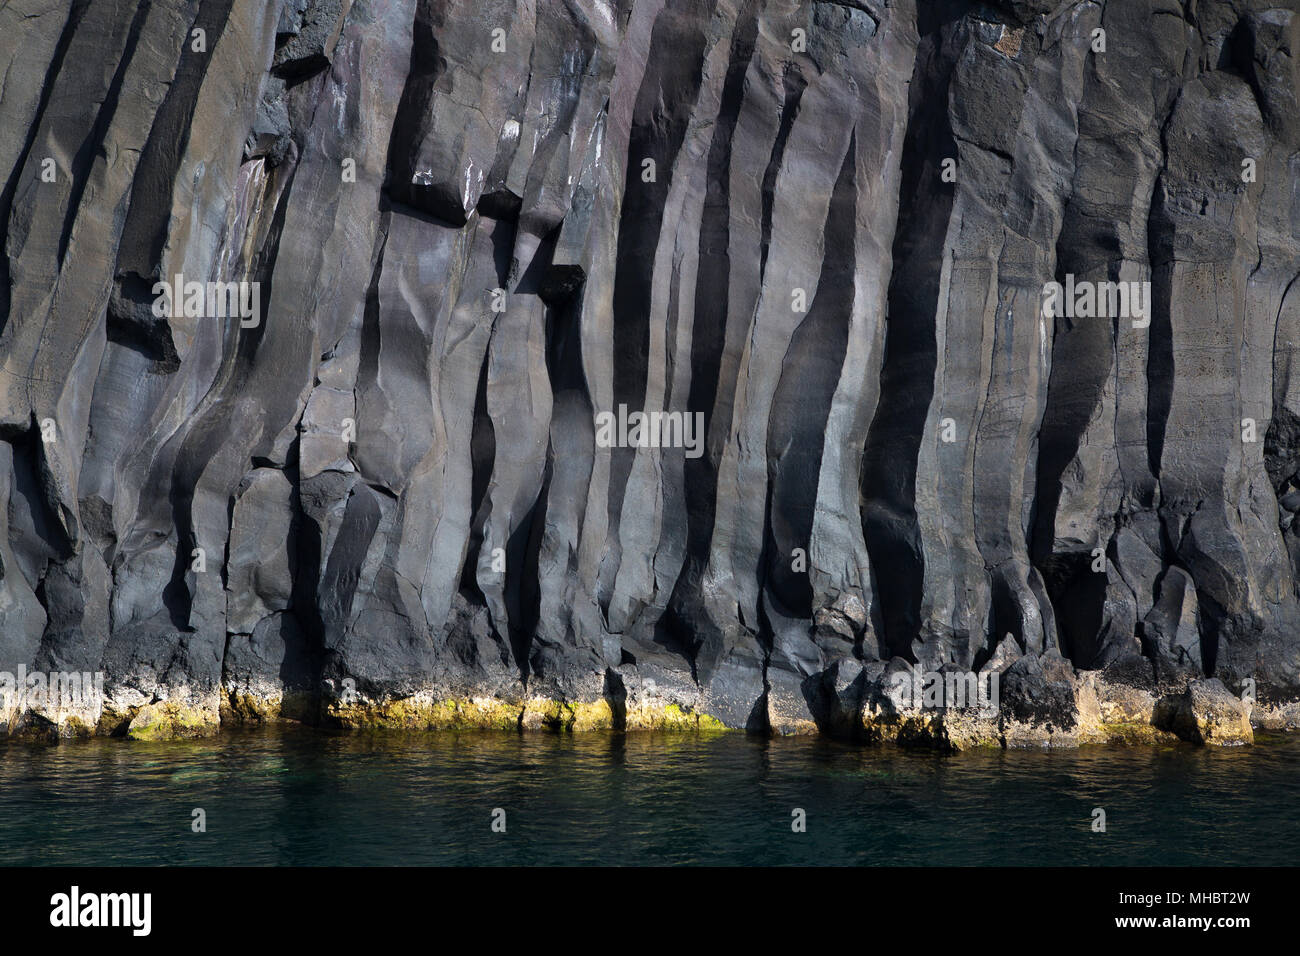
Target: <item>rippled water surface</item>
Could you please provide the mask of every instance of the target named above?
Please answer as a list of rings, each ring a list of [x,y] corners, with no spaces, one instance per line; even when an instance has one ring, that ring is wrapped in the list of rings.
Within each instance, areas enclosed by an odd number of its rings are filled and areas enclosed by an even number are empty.
[[[12,865],[211,864],[264,865],[511,864],[717,864],[1100,865],[1293,864],[1300,856],[1300,737],[1274,738],[1247,749],[1219,750],[1176,746],[932,755],[800,739],[763,740],[739,735],[429,733],[416,735],[344,736],[303,728],[225,734],[211,741],[146,744],[116,740],[73,741],[57,745],[0,743],[0,863]],[[792,809],[806,811],[807,833],[791,832]],[[1090,830],[1096,806],[1107,811],[1107,833]],[[195,807],[206,810],[207,833],[191,832]],[[491,832],[493,809],[505,809],[506,833]]]

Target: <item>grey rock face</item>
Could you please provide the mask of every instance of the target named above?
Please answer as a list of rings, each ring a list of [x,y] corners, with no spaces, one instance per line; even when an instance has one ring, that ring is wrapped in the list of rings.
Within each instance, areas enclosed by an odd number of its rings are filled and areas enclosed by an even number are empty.
[[[669,706],[755,731],[851,733],[893,664],[1003,672],[1014,717],[1071,727],[1075,673],[1144,660],[1155,686],[1188,695],[1176,721],[1195,724],[1198,693],[1300,699],[1300,105],[1300,0],[1128,0],[1112,3],[837,0],[9,0],[0,26],[0,670],[105,671],[112,731],[143,707],[178,699],[208,710],[236,699],[479,699],[608,702],[613,720]],[[677,440],[610,443],[600,421],[620,410],[676,415]],[[231,310],[216,295],[161,307],[159,286],[176,278],[234,288]]]

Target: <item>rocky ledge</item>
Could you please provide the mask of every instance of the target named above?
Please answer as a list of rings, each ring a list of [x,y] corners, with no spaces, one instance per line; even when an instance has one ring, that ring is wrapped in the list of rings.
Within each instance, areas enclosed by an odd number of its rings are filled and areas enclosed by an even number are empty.
[[[1093,671],[1079,671],[1057,653],[1011,659],[1002,653],[978,674],[951,667],[925,676],[903,659],[841,666],[808,689],[809,710],[770,715],[772,732],[784,734],[826,734],[845,741],[947,751],[992,747],[1027,749],[1102,744],[1153,744],[1183,741],[1199,745],[1236,746],[1255,743],[1255,729],[1273,732],[1300,730],[1300,703],[1256,701],[1249,686],[1235,693],[1216,678],[1158,682],[1147,660],[1137,655]],[[351,684],[328,681],[320,694],[286,693],[282,689],[199,691],[187,687],[165,700],[130,692],[85,706],[56,702],[0,710],[9,735],[26,740],[55,740],[99,734],[142,740],[186,739],[216,735],[222,727],[298,722],[338,730],[367,731],[493,730],[497,731],[724,732],[733,728],[701,707],[699,697],[685,705],[647,685],[629,690],[611,670],[602,698],[588,701],[539,697],[515,698],[475,696],[448,698],[432,690],[372,699],[356,692]]]
[[[727,728],[957,747],[1177,739],[1249,742],[1253,727],[1295,728],[1300,686],[1300,0],[8,0],[0,20],[0,731],[23,735],[193,736],[236,722],[286,718],[342,727]],[[998,684],[996,707],[910,693],[933,674]]]

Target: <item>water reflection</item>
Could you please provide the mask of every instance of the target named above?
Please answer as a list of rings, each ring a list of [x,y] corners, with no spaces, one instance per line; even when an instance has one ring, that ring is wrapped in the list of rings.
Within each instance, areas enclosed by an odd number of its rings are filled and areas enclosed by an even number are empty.
[[[1228,751],[1179,746],[1085,749],[1055,752],[986,751],[947,756],[797,739],[765,740],[738,735],[476,733],[341,735],[290,727],[193,742],[157,743],[96,740],[50,745],[0,743],[0,862],[7,864],[227,864],[346,865],[423,864],[1062,864],[1291,864],[1300,848],[1293,810],[1300,741],[1293,737]],[[206,810],[208,833],[191,832],[191,810]],[[1107,833],[1090,830],[1093,807],[1106,809]],[[807,833],[791,833],[791,809],[807,813]],[[507,833],[491,832],[491,813],[506,810]]]

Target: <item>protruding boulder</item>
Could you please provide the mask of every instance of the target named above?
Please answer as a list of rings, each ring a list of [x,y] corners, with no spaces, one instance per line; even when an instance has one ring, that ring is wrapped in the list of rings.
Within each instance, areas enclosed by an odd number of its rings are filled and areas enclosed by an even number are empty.
[[[1216,678],[1192,681],[1182,693],[1162,698],[1157,705],[1154,718],[1157,726],[1171,731],[1183,739],[1195,743],[1222,746],[1234,746],[1254,743],[1254,736],[1251,721],[1251,704],[1228,691],[1222,682]]]

